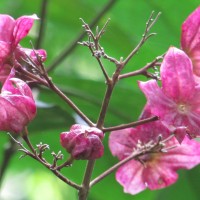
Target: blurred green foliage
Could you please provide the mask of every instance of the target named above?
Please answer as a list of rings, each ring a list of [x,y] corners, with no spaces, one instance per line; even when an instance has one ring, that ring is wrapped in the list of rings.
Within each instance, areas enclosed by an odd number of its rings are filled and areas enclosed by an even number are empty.
[[[143,66],[148,62],[152,61],[155,57],[164,53],[171,45],[179,47],[181,25],[188,15],[199,5],[199,1],[195,0],[186,0],[178,1],[170,0],[166,1],[154,0],[117,0],[113,7],[98,21],[98,26],[102,27],[108,18],[112,18],[102,39],[101,43],[107,54],[116,58],[124,57],[125,58],[138,43],[143,33],[147,19],[153,10],[157,13],[163,12],[153,29],[158,35],[149,40],[140,50],[138,54],[131,60],[123,72],[130,72]],[[97,120],[99,111],[105,90],[105,85],[102,73],[96,61],[86,47],[78,45],[50,74],[54,81],[80,108],[84,112],[95,122]],[[76,0],[72,1],[68,0],[48,0],[47,12],[44,36],[41,47],[47,50],[48,56],[46,63],[47,67],[51,65],[60,53],[72,43],[82,31],[80,17],[84,19],[89,24],[102,9],[109,0]],[[55,177],[42,166],[33,159],[26,157],[19,160],[20,152],[17,152],[13,157],[7,170],[4,181],[2,184],[1,199],[6,194],[15,193],[14,197],[10,196],[5,200],[14,200],[18,199],[37,200],[46,199],[51,200],[65,200],[63,199],[75,200],[77,196],[76,191],[67,186]],[[49,90],[42,88],[39,94],[39,100],[47,105],[47,107],[39,107],[36,119],[31,123],[29,128],[31,141],[35,144],[42,142],[50,144],[50,150],[44,154],[49,161],[52,160],[51,151],[57,152],[60,150],[59,137],[60,132],[68,130],[71,125],[75,122],[75,116],[71,109],[65,103]],[[143,200],[170,200],[184,199],[197,200],[200,193],[198,183],[200,179],[200,167],[197,167],[190,171],[181,171],[179,181],[172,186],[159,191],[145,191],[135,196],[123,193],[123,189],[115,180],[113,173],[91,189],[89,200],[109,200],[113,199],[120,200]],[[112,98],[105,124],[106,127],[130,122],[137,119],[145,102],[145,98],[138,89],[137,84],[137,80],[147,80],[141,76],[132,78],[124,79],[118,83]],[[41,4],[42,0],[1,0],[0,7],[0,12],[8,14],[16,18],[22,15],[29,15],[35,13],[40,17]],[[112,157],[107,146],[108,134],[104,141],[105,149],[105,153],[102,159],[97,160],[96,166],[93,175],[95,177],[115,163],[117,159]],[[73,167],[63,170],[66,175],[73,180],[81,183],[86,162],[82,161],[78,161],[73,164]],[[26,47],[31,48],[28,40],[35,42],[37,38],[38,29],[40,21],[36,23],[28,38],[24,39],[21,44]],[[3,150],[8,140],[8,136],[4,133],[0,133],[0,161],[2,161]],[[115,68],[111,63],[105,61],[104,63],[110,75]],[[68,155],[64,153],[66,158]]]

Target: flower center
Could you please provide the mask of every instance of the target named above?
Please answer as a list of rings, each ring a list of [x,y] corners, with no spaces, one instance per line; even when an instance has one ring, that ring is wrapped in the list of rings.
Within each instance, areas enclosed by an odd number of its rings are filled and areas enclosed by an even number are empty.
[[[150,153],[145,155],[144,155],[140,157],[140,161],[143,163],[145,164],[143,165],[153,165],[153,162],[155,164],[157,160],[160,156],[160,153]]]
[[[179,104],[178,107],[178,112],[181,114],[187,114],[189,109],[187,105],[183,104]]]

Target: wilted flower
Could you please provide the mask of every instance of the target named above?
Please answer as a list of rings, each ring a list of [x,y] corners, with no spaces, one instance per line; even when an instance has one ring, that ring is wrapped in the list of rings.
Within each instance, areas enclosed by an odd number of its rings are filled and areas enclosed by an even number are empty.
[[[36,113],[36,105],[33,98],[31,90],[27,84],[23,81],[17,78],[14,78],[14,71],[13,69],[4,84],[1,91],[0,98],[0,130],[3,131],[7,131],[16,133],[20,133],[29,122],[35,117]]]
[[[172,131],[176,134],[177,139],[181,142],[187,133],[191,139],[200,135],[200,86],[196,85],[192,71],[192,65],[191,61],[187,55],[182,51],[176,48],[171,47],[166,54],[162,63],[160,71],[161,75],[162,88],[160,88],[155,80],[151,80],[146,82],[139,82],[139,86],[146,96],[147,99],[147,103],[149,106],[153,115],[159,116],[160,120]]]
[[[181,45],[182,49],[186,52],[191,59],[193,64],[193,70],[195,77],[198,82],[200,82],[200,7],[199,7],[192,13],[191,13],[182,25],[181,41]]]
[[[172,136],[170,138],[166,139],[170,134],[168,129],[158,121],[154,122],[150,122],[150,123],[138,126],[135,128],[128,128],[123,130],[113,131],[110,136],[109,141],[109,146],[111,151],[113,155],[118,157],[120,161],[129,156],[140,146],[148,144],[151,141],[155,143],[158,142],[159,135],[161,134],[163,139],[165,138],[166,140],[162,145],[166,145],[155,153],[151,153],[140,156],[138,160],[134,160],[129,161],[123,165],[117,170],[116,174],[116,178],[119,183],[124,187],[124,192],[132,194],[136,194],[148,188],[152,190],[160,189],[168,186],[176,182],[178,178],[178,174],[175,172],[179,169],[190,169],[200,163],[200,144],[193,140],[189,140],[186,136],[181,145],[180,145],[176,139]],[[165,150],[165,153],[161,152]]]
[[[0,82],[4,82],[8,75],[9,75],[11,68],[19,63],[24,62],[21,60],[26,58],[26,54],[31,57],[34,61],[36,61],[35,54],[36,51],[43,61],[46,59],[46,52],[43,50],[38,50],[34,51],[30,49],[26,49],[21,47],[19,43],[29,32],[33,24],[34,20],[38,19],[36,15],[28,16],[23,16],[15,20],[11,16],[7,15],[0,15]]]
[[[90,127],[83,125],[76,124],[71,127],[69,132],[62,132],[60,136],[60,140],[61,144],[66,150],[66,151],[70,153],[74,159],[78,159],[89,160],[100,158],[103,155],[104,149],[103,145],[101,140],[102,140],[104,136],[103,132],[99,129],[92,127]]]

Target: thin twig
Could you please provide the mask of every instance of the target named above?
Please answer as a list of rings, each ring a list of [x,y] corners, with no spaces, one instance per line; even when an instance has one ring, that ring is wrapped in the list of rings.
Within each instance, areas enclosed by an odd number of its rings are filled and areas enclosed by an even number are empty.
[[[155,78],[153,79],[158,78],[153,74],[151,74],[147,72],[147,70],[154,67],[159,65],[160,63],[157,62],[162,59],[163,59],[163,55],[161,56],[159,56],[155,58],[152,62],[147,64],[147,65],[142,68],[138,69],[140,70],[135,70],[135,71],[119,75],[118,79],[124,79],[122,78],[132,77],[138,75],[143,75],[149,78],[149,77],[151,78]]]
[[[146,27],[143,35],[142,38],[139,43],[127,57],[123,62],[124,66],[128,63],[131,58],[135,55],[142,46],[151,36],[155,35],[155,33],[150,33],[149,35],[149,32],[152,27],[158,19],[158,17],[159,17],[161,13],[159,12],[155,18],[154,20],[153,17],[154,12],[152,12],[146,24]]]
[[[55,167],[56,170],[60,171],[63,167],[70,166],[71,166],[74,159],[71,155],[68,160],[62,164],[58,166]]]
[[[155,116],[145,119],[140,120],[133,122],[125,124],[124,124],[117,126],[116,126],[105,128],[102,129],[104,133],[105,132],[109,132],[112,131],[119,130],[127,128],[133,127],[147,123],[155,121],[159,119],[157,116]]]
[[[106,80],[106,84],[107,83],[111,80],[110,79],[104,67],[102,62],[101,61],[99,57],[94,55],[94,52],[91,46],[90,45],[88,46],[90,50],[92,53],[92,54],[96,59],[99,64],[100,67],[103,73]]]
[[[83,32],[79,35],[77,37],[71,44],[70,46],[63,50],[57,58],[55,58],[51,65],[48,67],[47,71],[49,72],[53,70],[72,52],[77,45],[77,42],[81,41],[84,37],[86,33],[85,32],[85,31]],[[90,24],[91,25],[89,25],[92,29],[102,17],[103,16],[104,16],[106,12],[110,10],[112,7],[117,1],[118,0],[110,0],[105,6],[93,20]]]
[[[79,190],[81,189],[81,186],[75,183],[67,178],[61,174],[58,170],[51,168],[52,165],[39,157],[38,157],[37,153],[32,146],[32,145],[28,138],[29,137],[25,135],[24,138],[25,136],[25,142],[27,142],[28,141],[27,145],[30,147],[32,152],[31,152],[27,149],[26,149],[22,143],[16,140],[13,136],[8,133],[13,141],[22,148],[18,150],[20,150],[26,154],[24,155],[27,155],[33,158],[39,162],[51,171],[60,179],[64,182],[76,189]]]
[[[47,8],[48,0],[43,0],[41,5],[40,20],[40,24],[38,37],[35,45],[35,48],[38,49],[41,47],[42,40],[43,40],[45,25],[47,10]]]

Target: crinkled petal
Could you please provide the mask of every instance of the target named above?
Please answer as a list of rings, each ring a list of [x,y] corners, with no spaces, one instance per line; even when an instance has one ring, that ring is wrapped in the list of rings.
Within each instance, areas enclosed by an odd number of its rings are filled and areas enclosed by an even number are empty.
[[[179,101],[183,102],[187,101],[193,97],[195,90],[195,81],[193,76],[191,60],[189,58],[183,51],[178,49],[174,47],[170,47],[168,51],[163,60],[160,71],[161,75],[162,87],[163,93],[175,101]]]
[[[13,45],[15,48],[20,41],[22,39],[28,34],[33,25],[34,20],[37,20],[38,18],[35,14],[34,15],[28,16],[23,16],[19,18],[16,20],[13,32],[14,42],[13,40]]]
[[[120,160],[127,156],[132,152],[133,148],[136,144],[134,138],[133,140],[134,135],[133,137],[134,134],[137,130],[133,128],[134,129],[125,129],[116,131],[112,131],[109,138],[109,147],[113,156],[117,156]]]
[[[102,140],[104,135],[103,133],[100,129],[93,127],[89,127],[84,125],[78,124],[74,124],[70,129],[70,131],[61,133],[60,138],[61,145],[65,148],[67,152],[69,152],[72,156],[74,158],[78,160],[81,159],[87,160],[91,160],[99,158],[103,155],[104,151],[104,147],[102,143],[101,138]]]
[[[22,98],[19,96],[18,96],[14,98],[10,98],[0,97],[0,130],[5,131],[7,131],[16,133],[20,133],[24,128],[35,116],[36,112],[36,108],[33,102],[29,99]]]
[[[116,179],[124,188],[124,192],[132,194],[136,194],[146,189],[146,186],[142,176],[144,167],[143,166],[142,164],[137,161],[131,160],[122,166],[118,169],[116,175]]]
[[[200,164],[200,143],[197,141],[188,139],[187,135],[182,142],[181,145],[180,145],[173,137],[172,140],[167,143],[167,147],[173,146],[176,145],[177,147],[170,150],[166,153],[163,153],[162,156],[159,157],[159,163],[166,166],[172,170],[185,169],[190,169]]]
[[[5,41],[3,42],[11,43],[13,35],[12,34],[15,22],[15,21],[11,16],[2,14],[0,16],[0,41]]]
[[[176,172],[170,169],[170,166],[166,165],[163,163],[158,163],[158,164],[151,167],[148,167],[144,169],[143,177],[144,181],[149,189],[154,190],[163,188],[168,186],[176,182],[178,176]]]

